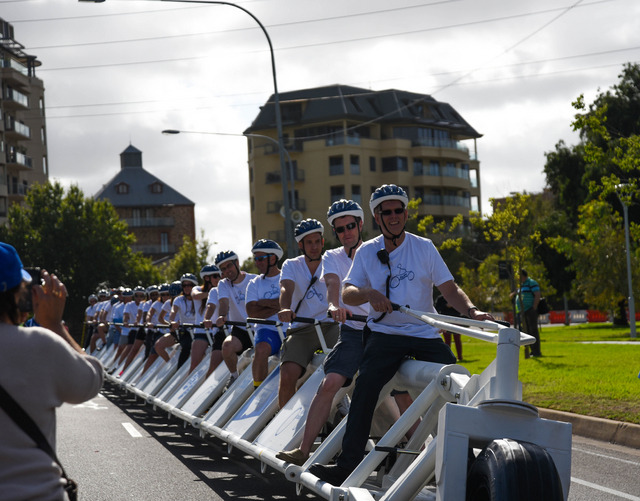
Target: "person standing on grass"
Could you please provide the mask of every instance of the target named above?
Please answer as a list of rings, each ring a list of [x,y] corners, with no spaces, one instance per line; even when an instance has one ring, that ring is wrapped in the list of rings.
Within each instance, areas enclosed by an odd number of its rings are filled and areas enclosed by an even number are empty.
[[[519,272],[520,286],[518,290],[511,293],[511,298],[516,294],[517,309],[520,313],[521,319],[521,325],[524,332],[534,337],[536,341],[533,345],[525,347],[525,358],[542,356],[541,351],[539,330],[538,329],[538,304],[541,298],[541,293],[539,285],[535,280],[529,278],[528,273],[523,267]]]

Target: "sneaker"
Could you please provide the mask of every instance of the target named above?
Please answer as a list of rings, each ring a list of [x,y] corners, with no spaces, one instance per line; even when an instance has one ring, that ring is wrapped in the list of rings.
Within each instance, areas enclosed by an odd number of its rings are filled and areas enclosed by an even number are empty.
[[[324,465],[316,463],[310,466],[308,471],[320,479],[334,486],[340,486],[351,473],[351,471],[338,465]]]
[[[237,378],[239,376],[234,375],[230,375],[224,388],[224,392],[226,392],[231,386]]]
[[[295,465],[301,466],[305,463],[308,458],[300,448],[296,448],[288,451],[281,451],[276,454],[276,458]]]

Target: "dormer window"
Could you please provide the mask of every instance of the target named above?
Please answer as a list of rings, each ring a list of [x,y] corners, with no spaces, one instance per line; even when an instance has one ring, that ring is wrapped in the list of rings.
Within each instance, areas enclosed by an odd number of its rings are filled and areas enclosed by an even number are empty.
[[[150,189],[151,193],[158,194],[162,193],[163,191],[163,187],[162,183],[158,182],[155,182],[150,185]]]
[[[115,188],[116,188],[116,193],[119,194],[128,194],[129,192],[129,185],[126,183],[122,182],[118,184],[117,184]]]

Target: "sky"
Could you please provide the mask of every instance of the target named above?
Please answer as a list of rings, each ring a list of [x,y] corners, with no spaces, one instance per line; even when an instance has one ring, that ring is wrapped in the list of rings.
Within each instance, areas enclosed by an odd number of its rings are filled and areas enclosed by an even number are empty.
[[[251,239],[246,139],[241,136],[274,90],[268,45],[263,32],[251,17],[235,7],[146,0],[108,0],[103,3],[77,3],[72,0],[0,0],[0,17],[14,25],[15,39],[42,62],[36,73],[45,83],[49,176],[67,186],[75,183],[90,197],[119,172],[119,154],[131,143],[143,152],[143,167],[196,203],[196,232],[211,242],[211,256],[224,249],[234,249],[243,260],[250,255]],[[570,126],[575,112],[570,103],[583,93],[587,103],[616,83],[625,63],[640,61],[640,3],[636,0],[393,0],[324,0],[320,3],[301,0],[253,0],[236,2],[261,20],[273,44],[279,92],[339,84],[375,90],[396,89],[431,95],[437,100],[450,103],[483,137],[477,140],[483,213],[490,213],[489,198],[505,196],[512,192],[539,192],[545,185],[545,152],[553,151],[559,139],[574,145],[579,139]],[[172,136],[160,134],[165,129],[199,132]]]

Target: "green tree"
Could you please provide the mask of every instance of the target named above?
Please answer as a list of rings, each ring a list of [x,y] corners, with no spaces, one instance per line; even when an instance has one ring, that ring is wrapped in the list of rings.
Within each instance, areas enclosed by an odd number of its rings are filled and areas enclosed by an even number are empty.
[[[202,232],[200,241],[193,240],[187,236],[183,236],[183,244],[173,258],[163,270],[165,277],[168,282],[179,280],[182,275],[186,273],[191,273],[198,276],[202,267],[209,263],[209,253],[211,245],[209,241],[205,238],[204,232]]]
[[[120,219],[110,202],[86,198],[78,186],[71,186],[66,193],[60,182],[31,186],[23,206],[13,205],[9,208],[7,225],[0,228],[0,239],[15,246],[25,266],[37,266],[59,275],[66,285],[69,295],[64,317],[75,335],[80,332],[88,295],[94,292],[99,284],[119,285],[126,283],[142,283],[151,277],[149,260],[133,253],[130,246],[136,238],[128,232],[127,225]],[[136,276],[137,271],[141,273],[140,277]]]

